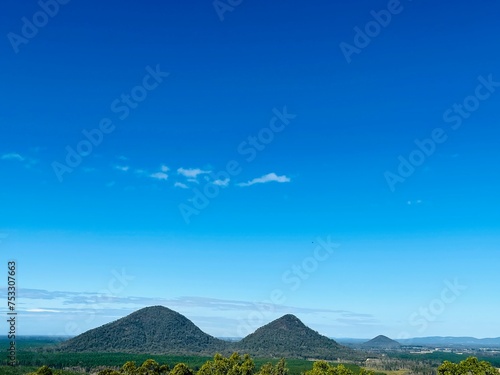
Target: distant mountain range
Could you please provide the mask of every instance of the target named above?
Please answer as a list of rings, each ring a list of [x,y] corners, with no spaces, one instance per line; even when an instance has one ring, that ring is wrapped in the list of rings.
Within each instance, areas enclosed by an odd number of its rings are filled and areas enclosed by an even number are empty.
[[[86,332],[59,345],[58,349],[62,351],[75,352],[121,352],[159,354],[183,354],[212,355],[217,352],[228,353],[235,351],[246,353],[259,357],[316,358],[326,359],[336,359],[343,356],[356,357],[360,355],[353,350],[347,348],[307,327],[295,315],[286,315],[258,329],[253,333],[238,342],[225,341],[211,336],[205,333],[192,322],[181,314],[162,306],[155,306],[141,309],[121,319]]]
[[[491,338],[479,339],[471,337],[448,337],[435,336],[431,337],[425,337],[405,339],[399,339],[396,341],[404,347],[413,346],[420,346],[434,348],[446,347],[447,348],[496,348],[500,347],[500,338]],[[368,342],[366,339],[348,338],[335,338],[336,341],[343,345],[346,345],[350,347],[365,347]]]
[[[364,350],[398,350],[402,347],[414,346],[439,347],[500,347],[500,338],[486,339],[478,339],[467,337],[427,337],[395,341],[382,335],[370,340],[350,339],[339,339],[345,346],[332,339],[322,335],[303,324],[296,316],[288,314],[258,329],[253,333],[240,340],[224,340],[213,337],[205,333],[186,317],[163,306],[154,306],[141,309],[125,317],[89,331],[63,342],[57,346],[57,350],[71,352],[126,352],[131,353],[211,355],[217,352],[228,354],[237,351],[258,357],[315,358],[313,359],[361,358]]]
[[[433,337],[426,337],[406,339],[397,340],[402,344],[407,346],[414,345],[418,346],[453,347],[469,347],[473,348],[490,347],[488,348],[496,347],[500,347],[500,337],[496,338],[489,338],[479,339],[471,337],[444,337],[437,336]]]

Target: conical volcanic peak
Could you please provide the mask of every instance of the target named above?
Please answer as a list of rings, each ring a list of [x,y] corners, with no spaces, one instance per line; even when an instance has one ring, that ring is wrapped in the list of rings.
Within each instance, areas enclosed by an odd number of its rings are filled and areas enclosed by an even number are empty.
[[[400,343],[396,341],[389,338],[389,337],[382,335],[380,335],[362,344],[362,347],[368,348],[381,349],[392,349],[400,347],[401,345]]]
[[[321,335],[304,324],[294,315],[288,314],[267,324],[246,337],[238,343],[238,349],[243,352],[247,352],[257,356],[267,356],[297,358],[312,358],[335,359],[342,353],[345,353],[348,349],[340,345],[333,340]]]
[[[311,358],[334,359],[347,355],[351,357],[356,356],[355,352],[316,332],[305,325],[294,315],[288,314],[260,328],[239,342],[235,343],[228,342],[217,339],[205,333],[186,317],[174,311],[162,306],[152,306],[134,312],[118,320],[88,331],[61,344],[60,349],[67,352],[127,352],[131,353],[205,355],[212,356],[216,353],[227,353],[237,351],[263,357]]]
[[[287,314],[263,327],[259,328],[260,329],[266,328],[267,329],[280,329],[292,331],[295,330],[306,330],[309,328],[301,322],[296,316],[291,314]]]
[[[181,314],[162,306],[153,306],[144,308],[116,321],[86,332],[62,344],[63,349],[67,351],[87,351],[153,353],[170,353],[181,354],[204,353],[211,354],[216,351],[225,349],[228,344],[203,332],[192,322]]]

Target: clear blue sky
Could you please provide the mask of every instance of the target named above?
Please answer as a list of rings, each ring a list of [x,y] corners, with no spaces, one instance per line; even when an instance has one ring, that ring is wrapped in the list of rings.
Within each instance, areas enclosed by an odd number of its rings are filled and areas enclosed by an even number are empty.
[[[10,2],[1,12],[0,75],[2,94],[0,153],[0,259],[18,261],[19,332],[23,334],[76,334],[152,304],[161,304],[185,314],[207,332],[219,336],[238,336],[286,313],[294,313],[308,325],[328,336],[369,338],[382,333],[392,337],[444,335],[500,336],[498,264],[500,242],[499,155],[500,60],[498,2],[360,1],[353,3],[314,1],[279,4],[266,1],[244,1],[234,6],[192,1],[175,2],[74,1],[43,7],[35,1]],[[325,250],[320,244],[328,239],[339,245]],[[95,136],[91,151],[85,133]]]

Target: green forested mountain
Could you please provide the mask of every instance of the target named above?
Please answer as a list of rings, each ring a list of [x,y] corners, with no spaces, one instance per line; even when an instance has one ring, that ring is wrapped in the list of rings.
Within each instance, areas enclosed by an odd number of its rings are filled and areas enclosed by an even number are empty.
[[[296,316],[288,314],[258,329],[236,344],[236,349],[241,352],[249,353],[256,356],[273,357],[336,359],[348,353],[352,354],[353,351],[322,335],[304,325]]]
[[[60,346],[61,350],[84,352],[88,351],[97,352],[124,352],[160,354],[212,354],[217,351],[225,352],[228,343],[213,337],[203,332],[192,322],[181,314],[162,306],[144,308],[116,321],[88,331],[65,342]]]
[[[235,351],[242,353],[248,353],[258,357],[271,357],[336,359],[345,355],[353,356],[354,352],[347,348],[307,327],[295,315],[286,315],[262,327],[239,342],[229,342],[217,339],[203,332],[193,323],[181,314],[161,306],[155,306],[142,309],[116,321],[86,332],[65,342],[59,346],[61,351],[78,352],[117,352],[161,354],[181,354],[212,355],[217,352],[228,353]]]

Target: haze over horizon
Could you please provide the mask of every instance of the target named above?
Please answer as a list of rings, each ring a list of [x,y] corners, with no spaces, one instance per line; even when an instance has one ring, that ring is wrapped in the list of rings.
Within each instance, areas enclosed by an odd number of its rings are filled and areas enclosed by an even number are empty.
[[[500,285],[497,281],[500,238],[500,157],[498,152],[500,84],[499,3],[494,1],[433,3],[428,0],[329,2],[315,0],[284,5],[260,1],[244,1],[222,14],[212,1],[169,4],[156,1],[141,2],[111,0],[105,3],[61,1],[55,14],[28,39],[26,21],[40,24],[41,5],[37,1],[9,2],[1,14],[0,77],[4,88],[0,144],[0,267],[17,260],[19,335],[74,335],[122,317],[145,306],[164,305],[188,317],[205,332],[218,337],[242,336],[285,314],[292,313],[310,327],[329,337],[370,338],[383,334],[392,338],[434,336],[500,337]],[[7,290],[2,284],[0,299],[6,300]],[[372,37],[356,35],[367,28]]]

